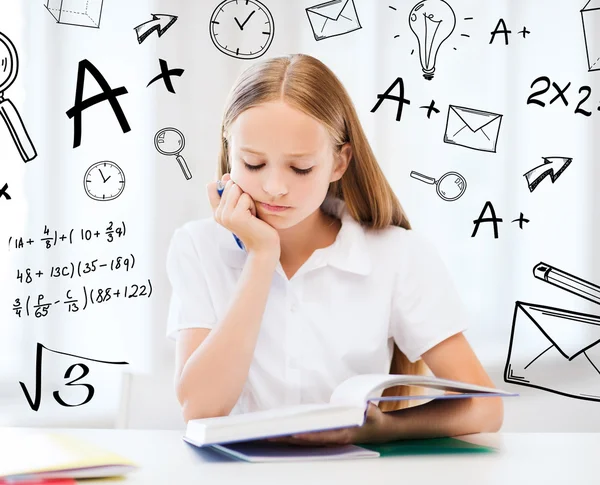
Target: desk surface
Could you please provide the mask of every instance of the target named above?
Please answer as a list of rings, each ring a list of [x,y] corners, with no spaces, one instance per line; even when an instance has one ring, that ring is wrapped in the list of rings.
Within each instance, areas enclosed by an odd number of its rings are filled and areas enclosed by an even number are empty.
[[[170,430],[58,429],[50,430],[82,438],[128,457],[140,465],[140,469],[116,480],[88,480],[81,482],[90,485],[115,483],[152,485],[157,484],[190,484],[209,483],[245,485],[292,484],[313,485],[323,483],[356,484],[379,483],[408,483],[480,485],[505,485],[509,483],[543,483],[547,485],[573,483],[580,485],[599,483],[598,462],[600,458],[600,433],[503,433],[470,435],[462,437],[468,441],[500,447],[500,451],[492,453],[470,454],[402,456],[367,459],[313,462],[263,463],[249,463],[230,458],[208,449],[198,449],[182,440],[182,431]]]

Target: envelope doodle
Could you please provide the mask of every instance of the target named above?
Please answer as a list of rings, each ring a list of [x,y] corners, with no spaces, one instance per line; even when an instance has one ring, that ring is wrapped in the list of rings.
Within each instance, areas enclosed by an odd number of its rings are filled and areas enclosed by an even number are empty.
[[[445,143],[458,145],[481,151],[496,152],[497,144],[501,122],[503,115],[474,109],[450,105],[449,107],[446,127],[444,138]]]
[[[320,4],[306,8],[306,12],[315,38],[317,41],[331,37],[346,34],[361,28],[360,22],[355,7],[354,0],[333,0]]]
[[[572,311],[548,306],[517,301],[515,305],[508,355],[504,373],[505,382],[539,389],[569,397],[600,402],[600,316]],[[542,262],[534,266],[534,277],[589,300],[600,304],[600,287]]]

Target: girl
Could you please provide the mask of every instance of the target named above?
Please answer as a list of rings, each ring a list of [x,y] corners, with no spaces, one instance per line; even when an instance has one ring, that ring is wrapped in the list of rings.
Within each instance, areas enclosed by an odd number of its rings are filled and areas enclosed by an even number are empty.
[[[327,402],[334,388],[349,376],[365,373],[420,374],[428,369],[436,376],[494,387],[463,334],[467,318],[439,255],[423,237],[412,231],[400,204],[377,163],[346,90],[331,70],[313,57],[297,54],[256,62],[241,74],[228,97],[222,122],[222,143],[217,173],[226,188],[220,197],[214,181],[206,186],[214,217],[189,222],[175,231],[167,256],[167,270],[173,288],[167,334],[176,341],[175,389],[185,421],[311,402]],[[299,435],[275,440],[301,444],[331,444],[381,442],[404,438],[438,437],[499,430],[504,416],[501,398],[431,400],[419,406],[408,406],[406,401],[381,401],[379,406],[369,405],[364,426]],[[406,385],[385,390],[383,396],[406,394]],[[231,232],[244,243],[241,250]]]

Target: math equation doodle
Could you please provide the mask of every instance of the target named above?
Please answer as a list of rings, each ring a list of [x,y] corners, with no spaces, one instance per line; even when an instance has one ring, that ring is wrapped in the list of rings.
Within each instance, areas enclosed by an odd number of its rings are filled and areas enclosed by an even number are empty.
[[[153,290],[150,279],[147,279],[147,283],[126,285],[122,287],[90,288],[82,287],[83,300],[83,306],[81,310],[86,310],[89,305],[101,304],[116,299],[127,299],[144,297],[151,298]],[[31,295],[27,296],[23,305],[21,298],[14,299],[13,309],[17,317],[21,318],[24,307],[27,317],[32,313],[36,318],[40,318],[48,316],[49,308],[53,305],[61,303],[67,306],[68,313],[74,313],[80,310],[77,304],[80,300],[72,296],[72,289],[68,289],[65,293],[66,300],[44,301],[45,295],[39,294],[33,303]]]
[[[45,224],[43,234],[48,237],[40,238],[37,242],[45,243],[45,248],[49,249],[60,243],[71,244],[79,240],[84,242],[91,241],[94,237],[97,239],[102,235],[100,231],[88,228],[82,228],[77,231],[76,229],[71,229],[65,233],[57,230],[51,231]],[[117,224],[110,221],[104,232],[106,236],[106,241],[110,243],[126,235],[126,227],[124,222]],[[30,237],[28,239],[23,237],[14,237],[10,236],[8,241],[9,249],[24,249],[26,244],[31,247],[36,241]]]
[[[98,360],[54,350],[51,349],[38,342],[36,352],[36,362],[35,387],[33,396],[31,395],[24,382],[18,381],[32,410],[38,412],[41,402],[42,357],[43,355],[43,349],[54,353],[94,362],[113,365],[128,365],[128,362],[119,362]],[[64,377],[66,379],[70,379],[73,371],[79,366],[83,373],[78,377],[70,381],[65,383],[65,386],[73,387],[74,386],[83,386],[88,390],[88,394],[85,400],[78,404],[68,404],[61,398],[58,390],[53,392],[53,396],[57,403],[64,407],[76,407],[81,406],[91,401],[95,392],[94,387],[90,384],[77,382],[89,374],[89,367],[83,363],[79,362],[70,366],[66,371]]]

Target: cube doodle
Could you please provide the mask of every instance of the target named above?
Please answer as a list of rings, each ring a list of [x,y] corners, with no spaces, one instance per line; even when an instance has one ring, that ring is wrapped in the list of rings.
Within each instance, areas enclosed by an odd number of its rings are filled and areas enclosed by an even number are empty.
[[[590,0],[581,11],[583,26],[585,45],[588,63],[588,68],[590,72],[600,70],[600,45],[594,40],[594,33],[597,33],[600,28],[600,0]]]
[[[103,3],[104,0],[47,0],[45,6],[58,23],[99,29]]]

